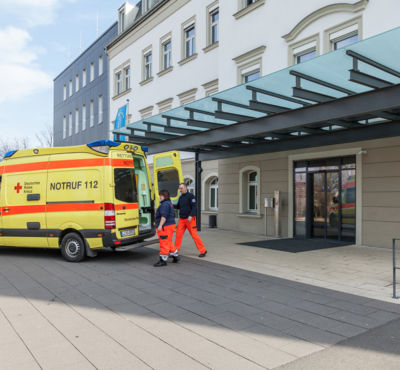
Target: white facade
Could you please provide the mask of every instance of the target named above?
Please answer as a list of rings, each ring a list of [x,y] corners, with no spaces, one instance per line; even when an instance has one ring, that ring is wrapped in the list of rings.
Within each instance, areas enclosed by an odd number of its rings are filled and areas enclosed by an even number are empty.
[[[133,23],[131,14],[124,20],[125,33],[120,32],[120,37],[108,47],[110,98],[110,130],[119,107],[125,105],[128,98],[129,124],[219,91],[227,89],[243,82],[244,76],[259,71],[260,75],[265,75],[286,67],[296,62],[296,56],[312,51],[319,55],[332,50],[334,42],[356,34],[358,39],[363,39],[399,26],[398,14],[398,0],[369,0],[339,2],[324,0],[310,0],[300,2],[296,0],[259,0],[255,1],[239,0],[171,0],[167,1],[153,1],[156,11],[141,21],[136,19],[136,24],[129,32],[129,21]],[[184,37],[186,29],[193,24],[195,28],[195,54],[185,59]],[[210,14],[219,8],[218,33],[218,42],[210,46]],[[171,41],[171,66],[163,71],[163,44]],[[118,73],[122,73],[122,88],[118,94],[116,78]],[[129,87],[125,88],[124,70],[129,67]],[[146,69],[146,62],[151,53],[151,76]],[[128,8],[133,9],[125,4],[121,9]]]

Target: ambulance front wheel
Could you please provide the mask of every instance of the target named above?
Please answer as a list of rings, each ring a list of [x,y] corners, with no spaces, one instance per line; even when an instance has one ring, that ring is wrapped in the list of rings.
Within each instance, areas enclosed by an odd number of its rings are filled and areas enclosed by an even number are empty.
[[[62,240],[60,248],[62,255],[64,259],[70,262],[79,262],[85,258],[85,247],[84,242],[81,237],[76,233],[72,232],[65,235]]]

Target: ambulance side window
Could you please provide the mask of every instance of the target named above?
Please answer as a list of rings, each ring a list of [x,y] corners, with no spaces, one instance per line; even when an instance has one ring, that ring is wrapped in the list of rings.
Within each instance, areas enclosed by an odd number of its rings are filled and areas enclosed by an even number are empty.
[[[115,198],[120,201],[129,203],[133,203],[137,202],[137,191],[135,175],[134,170],[129,168],[119,168],[114,170],[115,192]]]
[[[158,189],[161,190],[165,189],[169,191],[171,197],[176,197],[178,193],[179,183],[179,175],[177,170],[175,169],[165,169],[167,170],[162,170],[158,172],[157,173]]]

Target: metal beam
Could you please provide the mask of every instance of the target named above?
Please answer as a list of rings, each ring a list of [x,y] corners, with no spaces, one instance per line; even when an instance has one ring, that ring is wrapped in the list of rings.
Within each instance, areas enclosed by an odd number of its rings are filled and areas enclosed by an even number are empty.
[[[375,77],[359,71],[353,69],[348,72],[350,72],[350,76],[349,80],[356,83],[369,87],[376,89],[378,89],[388,87],[394,85],[394,84],[388,81]]]
[[[384,65],[380,63],[362,55],[356,52],[351,50],[346,50],[346,54],[354,58],[355,59],[370,65],[376,68],[400,78],[400,72]]]
[[[283,95],[275,92],[273,92],[248,85],[246,88],[247,89],[254,92],[259,93],[277,98],[291,102],[304,106],[308,106],[312,104],[292,97]]]
[[[266,113],[271,114],[281,113],[290,110],[290,108],[280,106],[266,103],[258,101],[252,100],[250,100],[249,103],[250,107],[255,110]]]
[[[149,132],[145,130],[139,129],[133,129],[133,131],[137,131],[142,132],[146,135],[144,135],[145,138],[149,138],[161,140],[176,138],[180,137],[182,136],[172,134],[168,134],[159,132]]]
[[[305,74],[294,70],[291,70],[289,73],[292,75],[296,76],[297,78],[304,79],[322,86],[328,87],[329,88],[343,93],[347,95],[354,95],[357,93],[356,92],[328,82]]]
[[[393,86],[356,95],[333,100],[328,102],[293,110],[280,114],[264,117],[211,130],[178,138],[167,140],[150,146],[150,151],[152,154],[172,150],[182,150],[193,147],[212,144],[220,141],[233,140],[253,136],[270,136],[272,132],[279,130],[298,129],[302,126],[334,121],[367,114],[373,114],[382,111],[388,111],[400,108],[400,102],[398,98],[400,95],[400,85]]]
[[[247,155],[259,154],[308,148],[347,143],[387,137],[400,136],[400,121],[396,122],[389,122],[355,129],[341,130],[318,135],[298,136],[295,140],[279,141],[266,142],[265,144],[252,145],[251,147],[244,147],[231,150],[223,150],[200,154],[200,160],[204,161],[235,157]]]
[[[232,121],[237,122],[243,122],[255,119],[255,117],[247,116],[233,113],[221,111],[216,111],[215,113],[215,117],[220,119]]]
[[[319,93],[309,90],[304,89],[299,87],[293,87],[293,96],[311,101],[319,103],[322,103],[330,101],[336,99],[336,98],[331,96]]]
[[[188,107],[184,107],[184,109],[190,112],[201,114],[212,116],[214,117],[215,116],[214,112],[204,111],[204,110]]]
[[[212,129],[218,128],[226,126],[227,125],[212,122],[190,119],[187,121],[187,125],[190,127],[196,127]]]

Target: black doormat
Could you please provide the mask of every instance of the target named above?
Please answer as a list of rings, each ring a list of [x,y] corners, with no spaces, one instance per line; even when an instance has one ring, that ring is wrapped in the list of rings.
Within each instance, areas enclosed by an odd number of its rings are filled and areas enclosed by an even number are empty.
[[[341,247],[355,244],[351,242],[341,242],[329,240],[317,239],[275,239],[273,240],[265,240],[250,242],[238,243],[236,244],[242,245],[260,248],[264,248],[268,249],[281,251],[293,253],[305,252],[324,249]]]

